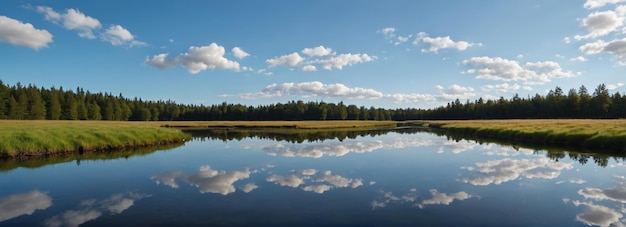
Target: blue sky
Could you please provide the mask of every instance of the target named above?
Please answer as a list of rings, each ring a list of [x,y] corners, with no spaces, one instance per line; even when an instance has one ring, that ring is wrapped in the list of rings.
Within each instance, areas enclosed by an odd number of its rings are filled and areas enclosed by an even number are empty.
[[[257,105],[294,100],[334,102],[388,108],[432,108],[457,99],[474,101],[479,98],[510,98],[516,93],[524,97],[544,94],[558,86],[566,90],[584,85],[591,91],[602,82],[614,92],[625,93],[623,74],[626,70],[626,0],[546,1],[537,0],[493,1],[428,0],[424,1],[237,1],[42,1],[8,0],[0,2],[0,81],[12,85],[18,82],[46,87],[81,88],[94,92],[106,92],[151,100],[170,100],[187,104],[217,104],[223,102]]]

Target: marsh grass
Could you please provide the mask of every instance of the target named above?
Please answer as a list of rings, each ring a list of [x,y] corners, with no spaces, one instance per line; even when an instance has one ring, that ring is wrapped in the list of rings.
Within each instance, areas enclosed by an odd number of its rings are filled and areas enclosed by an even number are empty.
[[[425,122],[429,127],[445,129],[452,132],[470,134],[482,137],[511,140],[541,144],[549,144],[584,147],[591,148],[604,148],[626,150],[626,120],[471,120],[467,121],[429,121]]]
[[[179,130],[160,127],[155,124],[149,124],[141,122],[119,122],[97,121],[0,121],[0,157],[13,157],[27,155],[35,155],[59,153],[75,151],[109,150],[123,148],[139,147],[167,143],[177,142],[190,139],[190,135],[183,133]]]

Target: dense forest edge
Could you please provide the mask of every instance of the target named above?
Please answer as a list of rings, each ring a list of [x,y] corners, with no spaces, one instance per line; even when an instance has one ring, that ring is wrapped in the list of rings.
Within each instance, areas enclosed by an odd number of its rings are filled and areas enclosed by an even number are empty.
[[[493,100],[480,98],[473,101],[467,100],[463,102],[458,99],[443,106],[431,109],[405,108],[389,109],[351,105],[347,105],[342,102],[337,103],[292,101],[288,102],[254,106],[226,103],[207,105],[181,104],[170,100],[147,101],[140,98],[126,98],[122,94],[116,95],[109,93],[92,93],[79,87],[74,90],[61,87],[45,88],[30,84],[26,86],[18,83],[12,86],[5,84],[0,79],[0,119],[21,120],[102,120],[125,121],[270,121],[285,120],[289,121],[312,120],[374,120],[378,121],[389,120],[397,121],[412,120],[459,120],[482,119],[605,119],[626,117],[626,97],[618,92],[611,94],[605,85],[600,83],[591,95],[585,86],[575,89],[571,89],[566,93],[559,87],[551,90],[544,96],[538,94],[526,97],[515,96],[509,99],[503,97]]]

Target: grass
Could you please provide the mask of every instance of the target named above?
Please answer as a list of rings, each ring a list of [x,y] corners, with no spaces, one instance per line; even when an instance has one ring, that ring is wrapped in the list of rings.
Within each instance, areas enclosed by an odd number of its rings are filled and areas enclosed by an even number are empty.
[[[24,121],[2,120],[0,124],[0,157],[11,157],[50,154],[79,151],[108,150],[133,147],[141,147],[182,141],[191,137],[190,135],[183,133],[179,130],[159,127],[159,125],[140,122],[80,121]]]
[[[480,120],[458,121],[425,121],[420,123],[427,125],[432,128],[440,128],[451,132],[474,135],[480,137],[517,141],[528,143],[552,145],[561,145],[573,147],[577,147],[626,150],[626,120],[573,120]]]

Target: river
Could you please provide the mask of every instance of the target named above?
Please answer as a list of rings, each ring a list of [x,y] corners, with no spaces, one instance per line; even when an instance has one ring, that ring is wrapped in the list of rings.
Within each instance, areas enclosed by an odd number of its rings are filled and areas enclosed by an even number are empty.
[[[0,226],[292,226],[622,226],[626,225],[626,165],[623,158],[596,153],[556,152],[465,140],[450,140],[444,136],[411,130],[393,130],[366,133],[284,136],[257,134],[216,135],[208,133],[198,135],[181,146],[132,155],[96,157],[47,158],[54,161],[13,161],[0,171]]]

